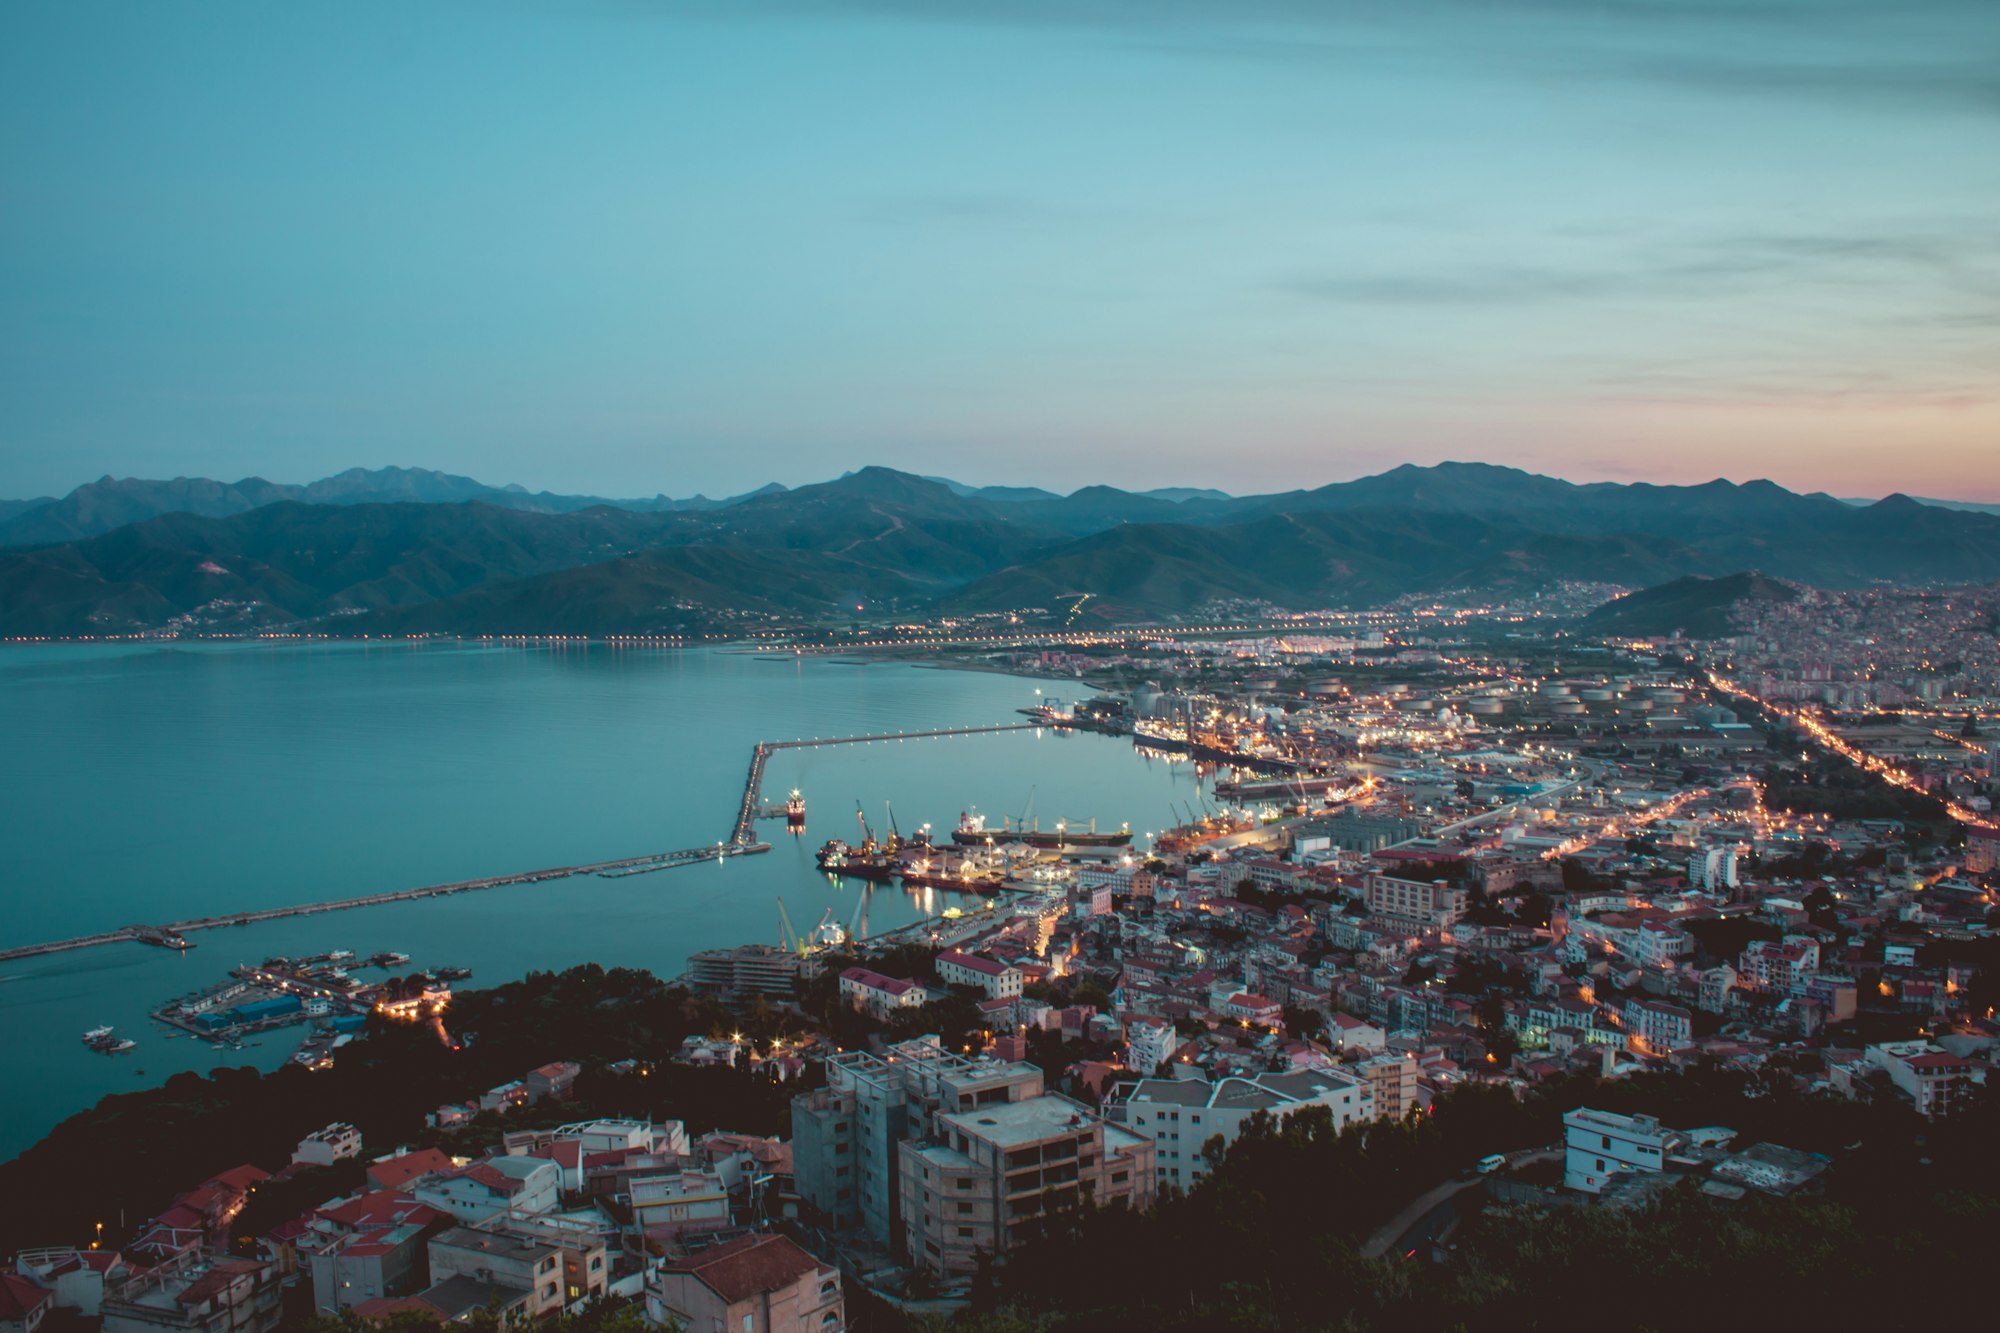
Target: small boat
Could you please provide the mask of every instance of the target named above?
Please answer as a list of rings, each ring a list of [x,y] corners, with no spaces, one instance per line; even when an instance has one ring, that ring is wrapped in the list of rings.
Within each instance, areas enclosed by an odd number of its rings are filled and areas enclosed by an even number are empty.
[[[92,1029],[83,1034],[82,1040],[86,1045],[94,1047],[112,1040],[114,1031],[113,1027],[109,1025],[104,1025]]]

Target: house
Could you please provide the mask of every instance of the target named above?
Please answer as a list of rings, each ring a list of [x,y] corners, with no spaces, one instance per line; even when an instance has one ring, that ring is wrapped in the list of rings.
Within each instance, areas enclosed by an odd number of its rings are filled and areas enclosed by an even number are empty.
[[[645,1296],[647,1317],[657,1325],[676,1320],[690,1330],[723,1330],[727,1333],[839,1333],[845,1326],[842,1282],[838,1269],[822,1264],[788,1238],[772,1235],[753,1235],[726,1242],[664,1265],[649,1281]]]
[[[0,1333],[35,1333],[48,1313],[54,1306],[55,1294],[23,1276],[13,1273],[0,1273]]]
[[[371,1186],[377,1191],[396,1191],[425,1175],[455,1169],[452,1159],[439,1150],[431,1148],[380,1159],[366,1168],[366,1176]]]
[[[252,1260],[184,1254],[134,1277],[106,1293],[102,1306],[102,1333],[271,1333],[282,1317],[280,1280],[269,1265]]]
[[[470,1224],[504,1213],[539,1213],[554,1210],[559,1200],[561,1171],[553,1161],[529,1156],[498,1156],[417,1181],[411,1191],[417,1199]]]
[[[1381,1027],[1348,1013],[1336,1011],[1330,1015],[1327,1026],[1329,1039],[1335,1050],[1344,1053],[1378,1054],[1386,1050],[1386,1033]]]
[[[1620,1173],[1658,1173],[1664,1170],[1666,1158],[1679,1148],[1682,1136],[1661,1126],[1656,1118],[1642,1115],[1630,1116],[1582,1108],[1565,1113],[1565,1187],[1592,1194],[1601,1193],[1610,1179]]]
[[[839,991],[842,1001],[851,1008],[885,1022],[899,1010],[921,1006],[928,1001],[928,993],[922,984],[912,980],[892,978],[860,966],[844,969],[839,978]]]
[[[955,950],[948,950],[938,955],[935,965],[940,979],[948,984],[969,986],[981,990],[990,998],[1013,998],[1022,995],[1023,975],[1019,970],[993,960]]]
[[[337,1161],[358,1156],[362,1146],[362,1136],[354,1126],[341,1122],[334,1122],[300,1140],[291,1160],[296,1164],[329,1167]]]
[[[531,1103],[549,1098],[564,1099],[568,1098],[581,1071],[580,1065],[573,1061],[553,1061],[530,1071],[521,1079]]]
[[[1282,1024],[1282,1005],[1276,1000],[1258,993],[1238,992],[1226,1000],[1221,1007],[1221,1012],[1225,1017],[1247,1025],[1262,1028],[1273,1028]]]
[[[561,1311],[565,1307],[563,1261],[560,1247],[544,1239],[491,1228],[460,1226],[443,1232],[429,1241],[429,1259],[432,1275],[440,1281],[459,1275],[500,1287],[509,1293],[508,1303],[519,1303],[530,1319]]]

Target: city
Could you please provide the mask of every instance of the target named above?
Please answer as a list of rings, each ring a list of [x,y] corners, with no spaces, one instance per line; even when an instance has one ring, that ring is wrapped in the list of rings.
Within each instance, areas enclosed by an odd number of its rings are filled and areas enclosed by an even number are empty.
[[[1201,1197],[1294,1123],[1344,1141],[1446,1119],[1469,1099],[1499,1095],[1518,1110],[1411,1178],[1348,1204],[1357,1257],[1452,1270],[1458,1242],[1510,1208],[1649,1209],[1684,1184],[1710,1207],[1821,1195],[1856,1166],[1815,1128],[1793,1141],[1748,1103],[1730,1121],[1691,1123],[1661,1081],[1739,1086],[1934,1126],[1978,1119],[2000,1048],[2000,824],[1992,818],[2000,751],[1991,590],[1736,605],[1721,636],[1589,639],[1570,608],[1438,603],[1317,619],[1296,631],[1176,629],[970,646],[906,627],[895,643],[932,661],[1041,678],[1027,726],[1087,731],[1205,774],[1208,794],[1169,827],[1107,831],[1033,817],[965,818],[952,836],[860,829],[819,852],[826,875],[965,903],[873,935],[856,922],[695,955],[672,993],[708,1023],[674,1045],[544,1063],[484,1092],[425,1109],[413,1143],[394,1148],[300,1110],[292,1160],[244,1162],[81,1244],[46,1235],[17,1254],[8,1292],[24,1313],[100,1318],[107,1329],[264,1328],[299,1317],[602,1318],[608,1301],[652,1321],[700,1328],[756,1307],[759,1327],[833,1330],[1008,1303],[1016,1264],[1102,1210],[1154,1211]],[[335,961],[276,959],[160,1015],[196,1034],[312,1018],[297,1002],[266,1021],[257,994],[343,996]],[[298,1063],[319,1080],[398,1032],[464,1028],[468,998],[435,979],[385,990]],[[668,1075],[749,1079],[759,1124],[612,1114],[623,1088]],[[743,809],[804,839],[820,819],[812,792],[765,804],[759,759]],[[253,1194],[282,1188],[299,1209],[240,1226]],[[1529,1107],[1549,1118],[1546,1140],[1518,1140]]]

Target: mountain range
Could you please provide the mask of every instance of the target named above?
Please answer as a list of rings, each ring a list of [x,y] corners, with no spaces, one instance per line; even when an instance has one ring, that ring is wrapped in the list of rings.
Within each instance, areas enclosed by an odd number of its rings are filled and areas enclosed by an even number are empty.
[[[827,482],[730,498],[617,502],[504,488],[417,469],[358,470],[301,488],[261,482],[101,482],[0,523],[16,537],[26,524],[88,526],[139,513],[108,530],[0,551],[0,635],[118,634],[180,624],[219,628],[299,626],[367,633],[626,633],[712,629],[758,616],[821,622],[889,612],[1081,611],[1094,624],[1180,615],[1221,599],[1251,599],[1293,609],[1372,606],[1411,593],[1530,591],[1563,580],[1649,586],[1758,569],[1775,578],[1828,587],[1977,582],[2000,578],[2000,516],[1929,506],[1899,495],[1864,506],[1759,482],[1685,486],[1578,484],[1489,464],[1406,466],[1352,482],[1259,496],[1087,487],[1065,496],[1031,487],[977,488],[872,466]]]

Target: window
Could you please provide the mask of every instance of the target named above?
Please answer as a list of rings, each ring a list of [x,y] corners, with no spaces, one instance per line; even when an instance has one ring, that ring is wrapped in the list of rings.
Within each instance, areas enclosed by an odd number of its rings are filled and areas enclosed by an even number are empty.
[[[754,1315],[750,1314],[746,1314],[742,1318],[741,1326],[743,1333],[753,1333],[754,1327]]]
[[[1601,1136],[1601,1147],[1608,1151],[1611,1147],[1611,1139],[1607,1136]]]
[[[961,1238],[969,1238],[973,1236],[974,1232],[973,1228],[967,1227],[957,1227],[957,1235]]]
[[[603,1256],[599,1255],[592,1257],[589,1266],[590,1270],[594,1272],[602,1269],[603,1265]]]

